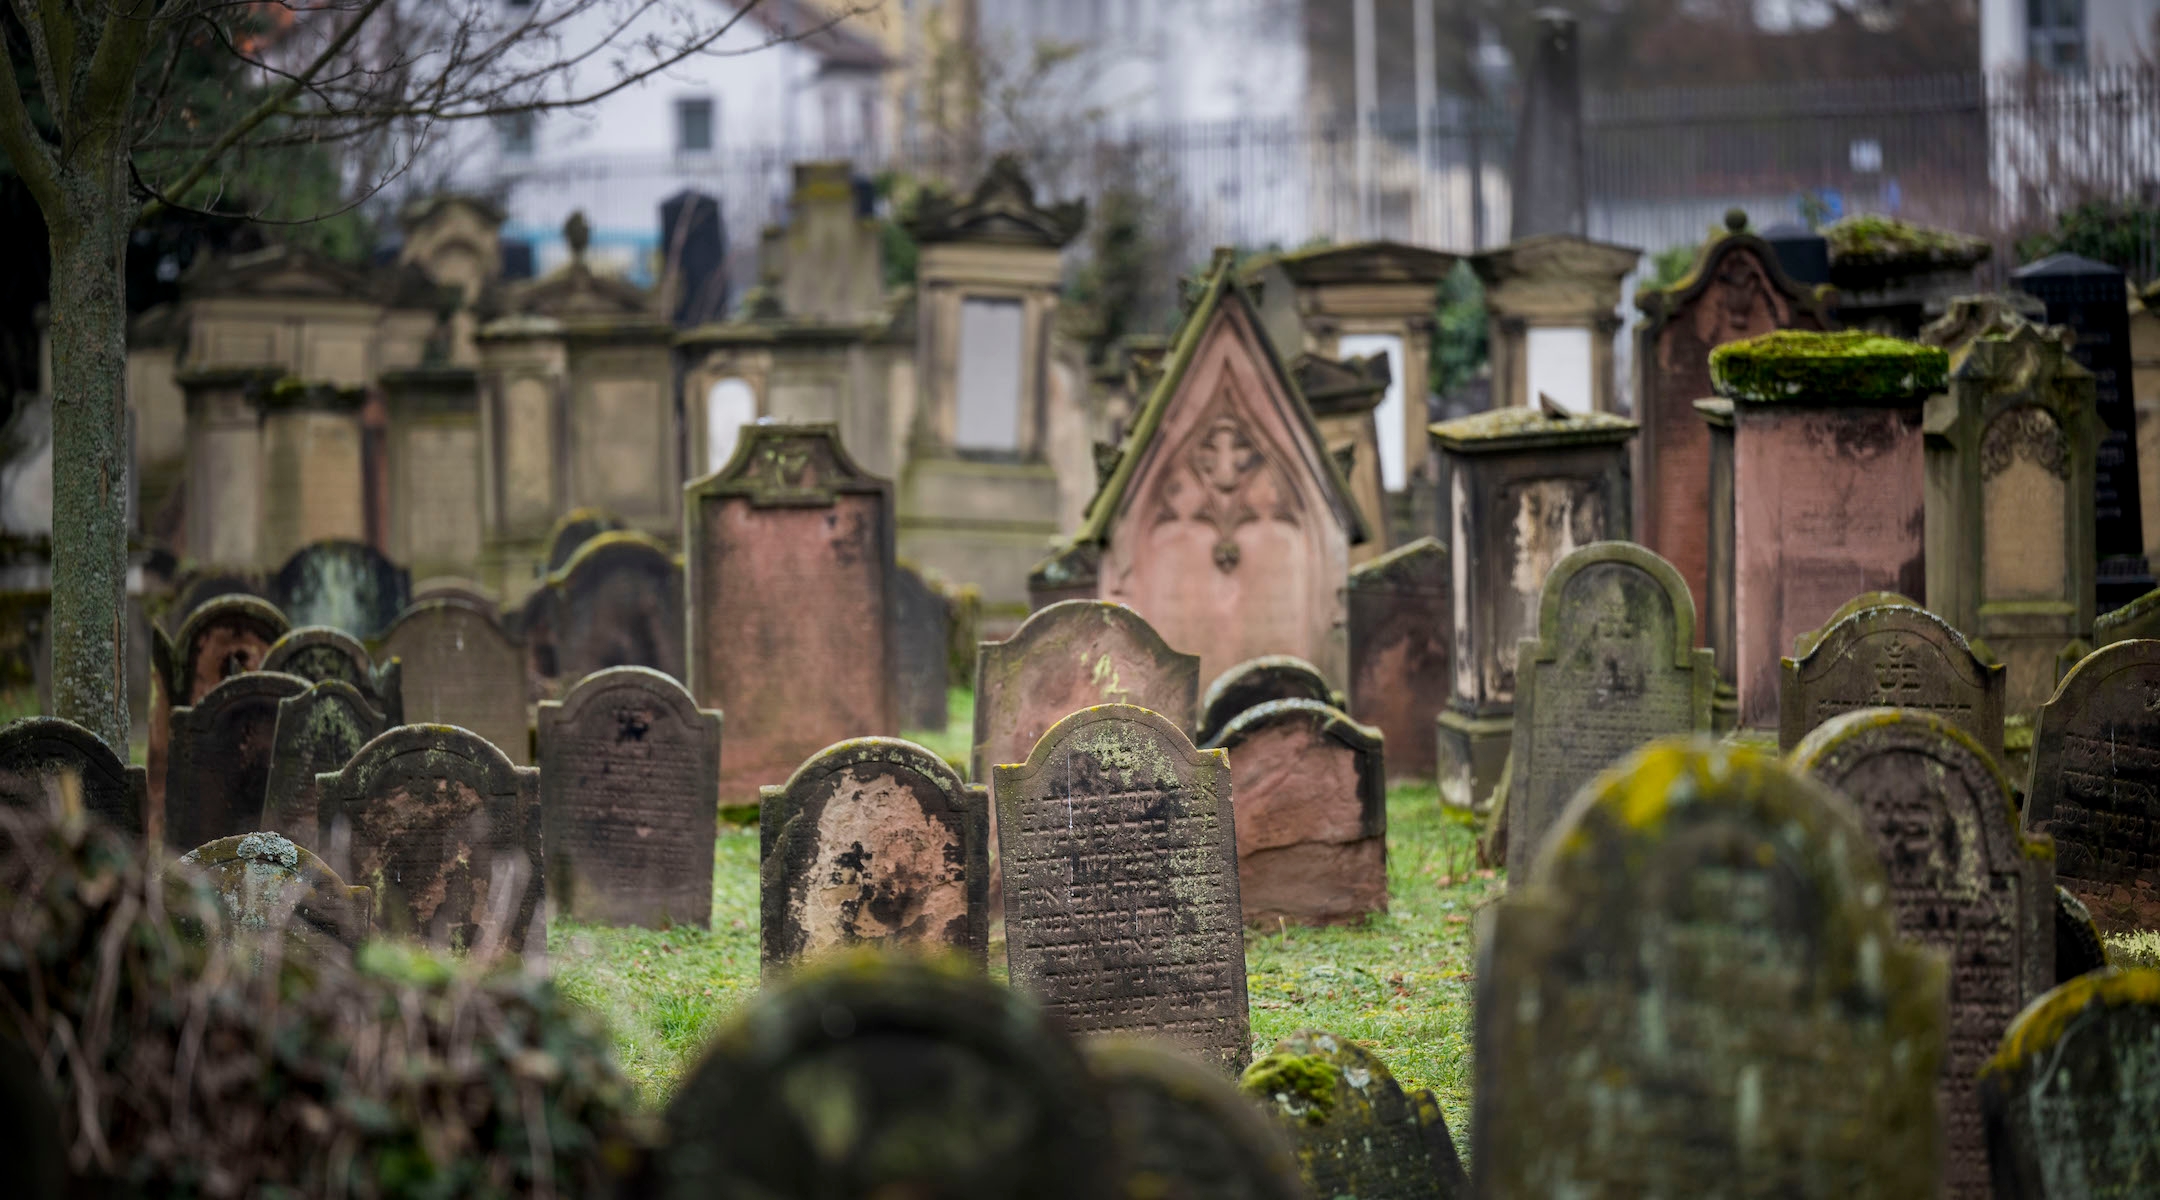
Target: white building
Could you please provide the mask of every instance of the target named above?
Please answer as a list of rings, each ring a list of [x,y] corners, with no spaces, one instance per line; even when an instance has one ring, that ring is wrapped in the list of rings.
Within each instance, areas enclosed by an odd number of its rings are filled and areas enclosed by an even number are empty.
[[[1981,66],[1989,75],[2035,68],[2058,72],[2113,67],[2128,67],[2153,63],[2160,33],[2160,0],[1980,0]]]

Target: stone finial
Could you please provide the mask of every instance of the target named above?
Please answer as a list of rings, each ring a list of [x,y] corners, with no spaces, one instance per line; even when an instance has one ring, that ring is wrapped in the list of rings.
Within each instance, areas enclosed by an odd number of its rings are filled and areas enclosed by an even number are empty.
[[[1749,221],[1748,215],[1744,209],[1736,206],[1727,210],[1724,216],[1724,225],[1727,230],[1734,233],[1742,232],[1747,229]]]
[[[563,234],[574,258],[582,260],[584,256],[591,239],[591,226],[581,209],[573,212],[563,226]]]

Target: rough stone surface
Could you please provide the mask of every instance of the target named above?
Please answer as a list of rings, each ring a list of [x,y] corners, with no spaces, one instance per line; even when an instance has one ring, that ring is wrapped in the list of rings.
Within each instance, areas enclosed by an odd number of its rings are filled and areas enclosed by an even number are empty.
[[[565,566],[585,543],[602,534],[621,530],[626,527],[620,518],[603,510],[591,508],[579,508],[566,513],[558,519],[547,538],[544,569],[550,575]]]
[[[393,724],[402,724],[401,668],[391,659],[378,668],[364,645],[338,629],[318,626],[293,629],[278,639],[265,654],[260,669],[296,675],[312,682],[341,681],[355,688]]]
[[[643,533],[616,531],[593,536],[529,598],[524,610],[524,631],[535,686],[545,695],[560,697],[587,675],[618,666],[644,666],[679,680],[684,676],[683,576],[680,563],[663,544]]]
[[[296,626],[326,625],[361,639],[378,638],[410,600],[410,573],[369,547],[356,542],[326,541],[310,544],[295,552],[278,571],[273,586],[285,613]]]
[[[910,730],[944,730],[948,721],[948,663],[953,616],[951,604],[944,592],[920,571],[906,564],[897,564],[893,577],[895,614],[894,627],[896,674],[894,686],[901,727]]]
[[[1250,1047],[1231,778],[1225,753],[1195,750],[1180,729],[1159,714],[1129,705],[1107,704],[1073,713],[1046,732],[1024,764],[997,767],[995,785],[1009,974],[1014,986],[1034,995],[1077,1032],[1119,1031],[1165,1038],[1231,1072],[1242,1068]]]
[[[149,715],[146,758],[153,833],[162,827],[165,785],[169,764],[172,709],[195,703],[226,677],[258,669],[272,644],[290,628],[284,614],[266,599],[238,593],[219,593],[190,609],[169,641],[154,626],[151,633],[154,695]]]
[[[540,788],[549,886],[557,910],[580,921],[663,928],[673,925],[709,926],[722,732],[722,714],[699,709],[677,681],[644,667],[617,667],[585,676],[561,702],[544,702],[539,709]]]
[[[147,780],[145,768],[127,765],[100,738],[82,726],[54,717],[25,717],[0,726],[0,805],[42,808],[51,802],[59,776],[72,775],[80,782],[79,802],[85,811],[139,840],[146,833]]]
[[[173,710],[165,792],[163,835],[166,846],[180,852],[220,839],[253,830],[261,820],[273,758],[273,742],[281,701],[304,693],[311,685],[297,676],[254,670],[225,680],[194,705]]]
[[[1086,1047],[1089,1064],[1109,1106],[1127,1197],[1173,1197],[1215,1200],[1308,1200],[1296,1156],[1287,1138],[1258,1105],[1217,1074],[1180,1055],[1143,1042],[1107,1038]]]
[[[383,653],[399,660],[406,717],[415,723],[448,724],[472,730],[502,750],[515,763],[526,764],[532,759],[525,651],[488,613],[453,600],[422,600],[401,615],[385,637]]]
[[[1994,1194],[2002,1200],[2053,1200],[2150,1196],[2160,1171],[2160,1031],[2160,971],[2111,969],[2078,978],[2038,999],[2018,1017],[1980,1081],[1994,1156]]]
[[[2124,606],[2095,617],[2093,644],[2103,646],[2115,642],[2136,639],[2152,639],[2160,636],[2160,588],[2146,593]]]
[[[1314,924],[1350,923],[1387,908],[1386,804],[1382,741],[1378,731],[1361,725],[1324,701],[1298,698],[1266,702],[1241,712],[1206,748],[1227,751],[1235,784],[1236,840],[1242,913],[1246,924],[1273,930],[1283,923]]]
[[[1943,1043],[1944,964],[1896,939],[1886,880],[1861,820],[1845,800],[1759,753],[1699,739],[1655,744],[1613,768],[1569,807],[1530,871],[1512,881],[1481,939],[1476,981],[1473,1158],[1482,1195],[1604,1197],[1746,1195],[1834,1199],[1927,1197],[1937,1190],[1939,1150],[1933,1087]]]
[[[2060,985],[2091,971],[2100,970],[2109,964],[2102,934],[2087,908],[2067,889],[2058,885],[2055,889],[2055,938],[2054,984]]]
[[[273,728],[270,763],[258,829],[276,831],[306,847],[319,850],[327,845],[329,830],[318,802],[317,776],[341,770],[361,748],[391,726],[386,714],[349,682],[327,679],[279,701]]]
[[[2139,640],[2106,645],[2074,666],[2035,719],[2031,784],[2022,814],[2027,832],[2052,836],[2056,847],[2058,881],[2082,901],[2105,933],[2160,928],[2160,821],[2154,820],[2152,796],[2160,789],[2160,642]]]
[[[1799,657],[1781,660],[1779,745],[1788,752],[1813,729],[1837,715],[1865,708],[1894,707],[1938,713],[1962,728],[1993,755],[2000,756],[2003,746],[2005,679],[2004,667],[1981,659],[1964,637],[1941,618],[1898,597],[1887,596],[1878,604],[1850,603],[1830,624],[1799,639]]]
[[[1381,730],[1387,749],[1387,770],[1390,780],[1432,780],[1435,768],[1434,720],[1447,701],[1451,676],[1449,658],[1453,646],[1451,580],[1446,548],[1428,536],[1352,569],[1348,584],[1350,712],[1356,719]]]
[[[216,936],[227,942],[250,943],[270,935],[282,939],[285,953],[334,956],[351,953],[371,929],[371,894],[369,888],[348,886],[310,851],[275,832],[255,832],[222,839],[197,848],[182,856],[179,862],[207,882],[226,922]],[[248,957],[258,968],[263,964],[265,949],[255,943]]]
[[[1214,680],[1203,696],[1195,742],[1204,745],[1214,742],[1237,716],[1255,707],[1275,700],[1304,699],[1342,708],[1345,701],[1312,664],[1290,655],[1269,655],[1236,665]]]
[[[2019,1010],[2054,984],[2056,907],[2051,845],[2020,836],[2008,786],[1990,754],[1962,728],[1937,713],[1875,708],[1837,716],[1814,730],[1791,755],[1793,766],[1850,798],[1868,828],[1888,879],[1897,932],[1905,941],[1939,951],[1950,964],[1947,1040],[1936,1093],[1943,1133],[1943,1196],[1984,1200],[1991,1196],[1985,1132],[1974,1080]]]
[[[1130,608],[1100,600],[1062,601],[1035,612],[1007,641],[982,643],[977,660],[972,778],[989,781],[997,764],[1023,762],[1046,731],[1067,715],[1098,704],[1131,704],[1160,713],[1181,728],[1191,728],[1197,712],[1199,658],[1173,650],[1154,627]]]
[[[761,943],[766,972],[806,958],[860,945],[944,947],[980,963],[986,956],[988,925],[988,800],[983,787],[966,785],[945,761],[914,743],[892,738],[858,738],[833,745],[804,763],[784,786],[764,788],[761,801]]]
[[[1349,1039],[1321,1031],[1300,1030],[1244,1071],[1242,1088],[1267,1104],[1292,1137],[1301,1173],[1313,1197],[1355,1196],[1362,1200],[1468,1200],[1472,1192],[1435,1097],[1428,1089],[1405,1093],[1379,1058]]]

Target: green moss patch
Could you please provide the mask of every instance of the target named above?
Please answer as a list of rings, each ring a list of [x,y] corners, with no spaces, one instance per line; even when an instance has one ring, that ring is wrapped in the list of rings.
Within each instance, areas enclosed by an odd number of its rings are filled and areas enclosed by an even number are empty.
[[[1239,1086],[1249,1095],[1276,1104],[1306,1123],[1316,1125],[1324,1123],[1333,1111],[1340,1074],[1335,1065],[1322,1056],[1285,1053],[1272,1053],[1251,1064],[1242,1075]]]
[[[1947,385],[1948,357],[1944,350],[1862,331],[1820,333],[1786,330],[1720,346],[1710,353],[1712,381],[1717,394],[1735,401],[1752,403],[1879,404],[1917,401]]]
[[[1924,266],[1969,267],[1989,258],[1991,246],[1981,238],[1913,224],[1882,215],[1858,215],[1835,222],[1823,229],[1833,261],[1838,264],[1915,264]]]

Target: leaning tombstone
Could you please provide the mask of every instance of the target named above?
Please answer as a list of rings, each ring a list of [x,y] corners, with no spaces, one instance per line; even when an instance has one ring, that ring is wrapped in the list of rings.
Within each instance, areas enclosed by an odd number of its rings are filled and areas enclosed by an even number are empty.
[[[1979,1081],[1994,1158],[1994,1195],[2002,1200],[2067,1200],[2078,1198],[2150,1196],[2160,1175],[2160,1119],[2160,971],[2108,969],[2081,977],[2046,994],[2020,1013]]]
[[[1386,767],[1391,780],[1433,780],[1435,768],[1434,722],[1449,697],[1452,636],[1451,575],[1445,546],[1427,536],[1351,569],[1348,580],[1350,715],[1381,730],[1388,749]]]
[[[1356,1196],[1361,1200],[1467,1200],[1472,1191],[1435,1096],[1428,1089],[1405,1093],[1379,1058],[1349,1039],[1321,1031],[1302,1030],[1279,1042],[1270,1054],[1254,1062],[1243,1074],[1242,1089],[1265,1104],[1291,1135],[1301,1173],[1314,1197]]]
[[[383,643],[383,655],[399,661],[406,718],[414,723],[455,725],[476,732],[521,766],[531,760],[525,649],[488,613],[449,599],[418,602],[395,621]]]
[[[378,638],[410,600],[410,574],[367,545],[348,541],[320,541],[302,547],[285,562],[276,575],[274,586],[283,610],[297,626],[327,625],[360,639]]]
[[[1226,671],[1211,684],[1203,698],[1195,743],[1204,745],[1216,740],[1235,717],[1257,706],[1276,700],[1302,699],[1341,708],[1346,697],[1332,688],[1314,665],[1291,655],[1268,655],[1242,662]]]
[[[147,771],[143,768],[123,762],[101,738],[80,725],[54,717],[25,717],[0,726],[0,805],[43,808],[49,803],[51,779],[66,773],[80,781],[79,802],[86,813],[137,839],[146,837]]]
[[[544,865],[537,769],[514,766],[499,750],[467,730],[444,725],[394,727],[367,744],[339,773],[318,777],[319,801],[331,816],[330,866],[346,878],[373,888],[374,925],[386,933],[420,938],[430,944],[483,954],[544,948]]]
[[[539,708],[540,790],[549,887],[557,911],[581,921],[660,928],[676,925],[710,926],[722,714],[698,708],[678,682],[656,671],[635,666],[613,668],[586,676],[559,702],[543,702]]]
[[[2022,812],[2026,831],[2054,838],[2057,879],[2085,904],[2104,934],[2160,928],[2160,821],[2153,820],[2151,796],[2160,791],[2160,641],[2138,640],[2106,645],[2074,666],[2035,718],[2031,786]]]
[[[1657,553],[1631,542],[1607,541],[1578,548],[1556,563],[1544,581],[1536,637],[1523,639],[1517,655],[1511,790],[1507,797],[1507,861],[1512,871],[1527,868],[1545,835],[1581,786],[1607,767],[1655,738],[1710,730],[1715,671],[1711,650],[1695,648],[1695,612],[1686,580]]]
[[[165,795],[163,834],[166,847],[181,852],[215,840],[251,831],[261,820],[274,753],[274,737],[281,702],[306,692],[311,685],[299,677],[276,672],[254,671],[225,680],[194,705],[173,710]]]
[[[2058,884],[2055,889],[2054,926],[2055,959],[2053,984],[2059,985],[2092,971],[2099,970],[2109,965],[2105,941],[2090,912],[2076,896]]]
[[[340,771],[363,746],[392,726],[389,717],[355,686],[342,680],[326,680],[279,701],[273,727],[269,766],[257,828],[276,831],[316,850],[327,845],[328,827],[318,801],[317,776]]]
[[[942,590],[918,569],[904,562],[894,565],[895,700],[902,729],[940,731],[947,727],[951,604]]]
[[[604,510],[588,507],[571,510],[558,519],[547,537],[543,572],[551,574],[565,566],[585,543],[602,534],[627,529],[621,518]]]
[[[1237,851],[1241,907],[1245,924],[1271,930],[1287,923],[1317,925],[1361,922],[1366,914],[1387,910],[1385,752],[1380,734],[1321,700],[1294,698],[1261,703],[1240,713],[1206,748],[1226,751],[1236,786]]]
[[[1105,704],[1071,714],[1045,733],[1024,764],[1000,765],[994,771],[1008,966],[1012,984],[1034,995],[1077,1032],[1117,1031],[1165,1038],[1231,1072],[1243,1067],[1250,1045],[1231,776],[1225,752],[1195,750],[1182,731],[1160,714],[1129,705]]]
[[[348,956],[371,931],[371,894],[369,888],[348,886],[315,855],[276,832],[255,832],[221,839],[189,851],[179,861],[184,870],[205,882],[224,921],[222,929],[203,932],[219,941],[243,945],[247,961],[258,971],[266,964],[261,938],[278,937],[285,951],[315,958]]]
[[[1086,1048],[1089,1065],[1106,1099],[1125,1185],[1120,1194],[1129,1197],[1219,1197],[1225,1200],[1308,1200],[1291,1144],[1257,1104],[1215,1072],[1164,1048],[1135,1040],[1112,1038],[1091,1042]]]
[[[390,724],[403,724],[400,662],[391,656],[379,668],[365,647],[352,637],[333,628],[317,626],[290,630],[268,649],[260,669],[295,675],[313,682],[338,681],[351,685],[388,718]]]
[[[2053,849],[2045,840],[2028,840],[2018,832],[2009,785],[1989,752],[1965,730],[1937,713],[1869,708],[1836,717],[1813,730],[1791,755],[1791,766],[1849,797],[1867,827],[1888,881],[1897,934],[1910,943],[1938,951],[1957,968],[1949,978],[1947,1039],[1936,1094],[1943,1134],[1942,1196],[1990,1200],[1988,1154],[1975,1080],[2018,1010],[2055,984]]]
[[[1943,1044],[1945,964],[1895,937],[1886,880],[1859,817],[1844,799],[1762,754],[1701,739],[1657,743],[1616,766],[1582,791],[1488,920],[1476,975],[1473,1158],[1483,1196],[1696,1196],[1729,1193],[1743,1177],[1750,1196],[1887,1200],[1935,1195],[1940,1148],[1933,1089]]]
[[[1094,600],[1070,600],[1051,605],[1033,613],[1008,640],[981,644],[976,663],[972,778],[988,781],[996,764],[1023,761],[1048,729],[1067,715],[1098,704],[1131,704],[1160,713],[1182,728],[1191,727],[1196,715],[1199,657],[1174,651],[1144,618],[1124,605]]]
[[[793,974],[785,986],[765,991],[714,1040],[667,1107],[666,1144],[653,1173],[660,1200],[698,1200],[726,1196],[920,1197],[935,1200],[1093,1200],[1116,1194],[1116,1144],[1102,1093],[1068,1036],[1023,996],[960,969],[863,953]]]
[[[560,695],[589,674],[619,666],[643,666],[679,680],[684,676],[684,604],[682,563],[662,542],[642,532],[614,531],[591,537],[526,601],[524,628],[535,676]]]
[[[1962,634],[1937,615],[1894,596],[1875,606],[1850,606],[1830,623],[1795,640],[1798,656],[1781,659],[1779,746],[1789,752],[1813,729],[1833,717],[1859,709],[1891,707],[1937,713],[1959,726],[1998,759],[2003,752],[2005,668],[1982,658]]]

